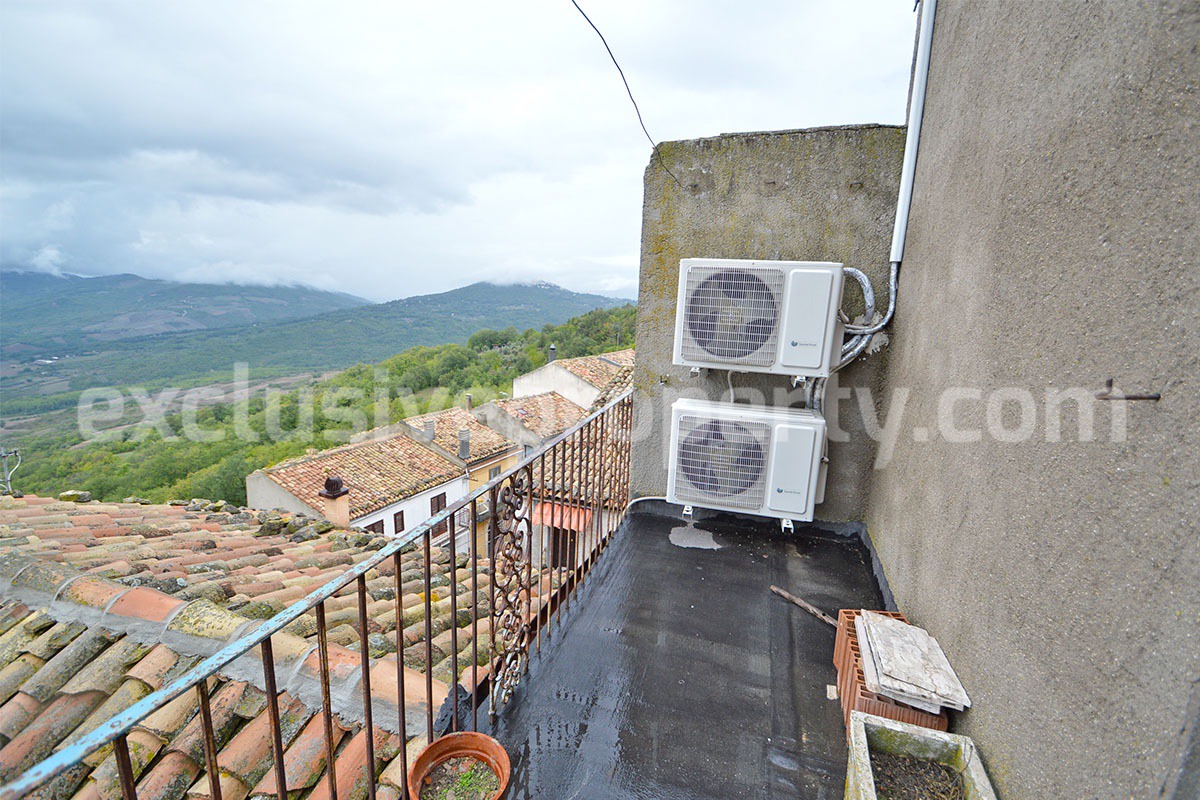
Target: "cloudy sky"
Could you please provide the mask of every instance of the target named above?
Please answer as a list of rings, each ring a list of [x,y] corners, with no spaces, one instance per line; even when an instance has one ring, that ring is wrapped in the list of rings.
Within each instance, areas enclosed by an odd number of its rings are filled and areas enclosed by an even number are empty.
[[[201,282],[302,283],[383,300],[453,288],[475,280],[548,280],[575,290],[635,295],[643,172],[651,153],[615,69],[595,34],[568,0],[328,2],[6,0],[0,7],[0,266],[91,275],[117,272]],[[746,131],[871,122],[902,123],[915,25],[912,0],[580,0],[621,61],[652,135],[661,141]]]

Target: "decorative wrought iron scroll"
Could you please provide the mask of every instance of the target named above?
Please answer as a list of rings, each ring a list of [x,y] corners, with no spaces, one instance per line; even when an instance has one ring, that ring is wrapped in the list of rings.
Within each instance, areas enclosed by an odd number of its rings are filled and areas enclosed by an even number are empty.
[[[492,710],[509,702],[526,668],[531,635],[532,531],[533,486],[532,465],[515,473],[492,492],[492,506],[495,510],[492,529],[493,579],[495,588],[494,613],[496,659],[494,663]]]

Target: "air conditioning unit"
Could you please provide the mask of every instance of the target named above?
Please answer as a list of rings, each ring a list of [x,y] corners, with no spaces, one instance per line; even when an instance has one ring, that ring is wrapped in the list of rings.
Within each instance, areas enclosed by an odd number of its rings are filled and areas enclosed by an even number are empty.
[[[838,312],[842,299],[843,275],[841,263],[711,259],[683,259],[681,260],[673,363],[686,366],[826,378],[839,359],[842,338]]]
[[[825,484],[826,422],[821,415],[811,411],[685,399],[673,403],[667,498],[672,503],[811,522],[815,505],[823,501]]]

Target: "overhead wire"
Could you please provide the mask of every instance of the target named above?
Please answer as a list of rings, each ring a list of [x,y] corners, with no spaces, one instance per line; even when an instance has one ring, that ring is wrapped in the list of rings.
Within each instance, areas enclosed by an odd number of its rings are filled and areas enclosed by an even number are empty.
[[[679,187],[683,189],[683,185],[662,159],[658,144],[654,141],[645,124],[640,110],[624,72],[616,57],[603,34],[575,0],[571,0],[572,4],[583,17],[600,39],[612,62],[618,71],[628,96],[632,104],[640,126],[645,136],[652,146],[652,152],[659,164]]]

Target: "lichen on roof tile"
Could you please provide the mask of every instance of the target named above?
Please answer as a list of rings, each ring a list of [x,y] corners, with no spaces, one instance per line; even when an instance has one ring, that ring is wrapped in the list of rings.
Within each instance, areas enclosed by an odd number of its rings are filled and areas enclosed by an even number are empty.
[[[151,646],[134,640],[129,637],[123,637],[94,658],[68,680],[61,690],[68,693],[88,691],[99,691],[107,695],[111,695],[124,680],[126,670],[139,661],[151,650]]]
[[[632,348],[606,354],[559,359],[554,363],[597,388],[603,388],[617,376],[623,368],[633,367],[635,352]]]
[[[115,638],[113,634],[105,630],[94,628],[84,632],[64,647],[43,665],[34,676],[25,681],[21,690],[44,703],[47,702],[74,676],[79,673],[111,644]]]
[[[49,755],[58,744],[81,723],[104,698],[101,693],[83,693],[74,695],[66,694],[60,695],[20,733],[0,750],[0,782],[8,782]]]
[[[515,443],[509,440],[501,434],[478,421],[471,413],[460,407],[456,406],[443,410],[405,418],[402,422],[420,436],[432,422],[434,429],[433,441],[444,450],[457,456],[459,449],[459,432],[464,430],[469,433],[470,454],[468,460],[472,462],[493,457],[517,447]]]
[[[556,392],[551,392],[517,398],[510,398],[494,401],[498,407],[529,430],[543,438],[548,438],[562,433],[584,419],[587,411]]]
[[[454,462],[407,436],[399,435],[380,440],[370,440],[343,446],[312,455],[295,458],[265,469],[261,472],[315,511],[323,507],[319,494],[329,473],[339,476],[350,491],[351,517],[356,518],[432,487],[460,477],[462,471]]]

